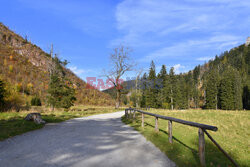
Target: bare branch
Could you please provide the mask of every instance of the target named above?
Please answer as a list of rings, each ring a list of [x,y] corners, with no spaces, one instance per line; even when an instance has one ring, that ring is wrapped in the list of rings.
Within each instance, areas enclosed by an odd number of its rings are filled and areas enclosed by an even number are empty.
[[[130,58],[130,54],[132,51],[131,49],[122,45],[118,46],[120,47],[114,48],[113,52],[110,56],[110,66],[111,68],[109,72],[104,72],[104,75],[102,75],[106,77],[115,85],[113,86],[117,88],[117,103],[116,107],[118,108],[120,104],[120,102],[121,90],[119,81],[124,74],[129,71],[131,71],[134,69],[135,65],[136,64],[132,62]],[[111,80],[114,79],[113,81]]]

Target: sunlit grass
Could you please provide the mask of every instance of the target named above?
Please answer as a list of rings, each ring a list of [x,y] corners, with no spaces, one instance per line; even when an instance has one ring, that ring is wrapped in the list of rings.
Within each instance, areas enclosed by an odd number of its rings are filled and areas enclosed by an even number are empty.
[[[177,110],[176,111],[162,110],[152,110],[151,108],[150,112],[195,122],[217,126],[219,131],[215,132],[209,131],[212,136],[221,146],[224,149],[233,157],[240,166],[250,166],[250,130],[250,111],[239,111],[207,110],[185,110],[181,111]],[[145,116],[145,127],[141,129],[141,121],[140,114],[138,114],[137,118],[134,122],[123,120],[128,123],[143,134],[147,139],[151,141],[165,153],[171,159],[179,166],[199,166],[198,147],[198,128],[188,126],[173,122],[173,131],[174,143],[172,144],[168,143],[167,125],[168,121],[159,119],[159,128],[161,129],[159,133],[154,132],[155,119],[151,116]],[[230,162],[214,145],[206,136],[206,162],[207,166],[233,166]]]
[[[65,111],[62,109],[58,109],[54,111],[52,111],[48,108],[42,107],[35,107],[29,111],[13,112],[1,112],[0,115],[0,141],[10,137],[24,133],[33,130],[38,129],[43,127],[45,125],[37,125],[33,122],[24,120],[25,117],[28,113],[37,112],[41,113],[43,119],[48,123],[55,123],[64,121],[70,119],[79,117],[83,117],[98,114],[109,113],[117,111],[119,111],[113,107],[87,106],[73,106],[69,111]]]

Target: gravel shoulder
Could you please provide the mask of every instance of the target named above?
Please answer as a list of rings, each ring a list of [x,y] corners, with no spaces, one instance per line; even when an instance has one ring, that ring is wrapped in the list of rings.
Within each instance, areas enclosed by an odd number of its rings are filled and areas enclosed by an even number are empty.
[[[171,167],[176,165],[171,161],[157,148],[150,142],[145,139],[141,134],[130,127],[121,122],[121,117],[125,112],[116,112],[114,113],[103,114],[69,120],[58,124],[47,124],[44,128],[11,138],[4,141],[0,142],[0,166],[9,167],[28,167],[26,166],[39,167],[49,166],[62,167],[66,166],[79,167],[128,167]]]

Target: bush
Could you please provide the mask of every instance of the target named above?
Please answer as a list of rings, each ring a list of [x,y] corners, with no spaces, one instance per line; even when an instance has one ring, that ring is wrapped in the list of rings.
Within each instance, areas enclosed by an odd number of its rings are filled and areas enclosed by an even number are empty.
[[[1,80],[0,81],[0,110],[1,112],[4,108],[5,101],[5,97],[6,93],[5,86],[4,82]]]
[[[170,109],[170,104],[166,102],[163,102],[162,105],[163,108],[166,109]]]
[[[31,106],[41,106],[41,104],[42,106],[41,101],[39,97],[33,97],[31,100]]]
[[[6,102],[6,106],[5,109],[8,110],[16,110],[14,111],[19,112],[24,102],[23,103],[23,98],[16,92],[11,92],[11,95],[7,98]]]
[[[16,90],[15,87],[11,86],[9,83],[5,82],[5,84],[1,79],[0,82],[0,111],[16,110],[18,112],[20,111],[21,107],[24,104],[23,99]]]

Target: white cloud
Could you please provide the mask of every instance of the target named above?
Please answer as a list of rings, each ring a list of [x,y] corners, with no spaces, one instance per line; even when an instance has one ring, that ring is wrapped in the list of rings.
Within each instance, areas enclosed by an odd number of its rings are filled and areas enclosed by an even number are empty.
[[[199,57],[201,58],[197,58],[196,60],[201,61],[208,61],[214,59],[214,57]]]
[[[79,67],[74,66],[69,66],[71,67],[68,67],[72,72],[79,76],[85,73],[86,73],[93,71],[89,69],[87,70],[77,68]]]
[[[183,69],[185,69],[185,66],[182,66],[181,64],[177,64],[173,66],[174,68],[174,72],[178,74],[181,72],[183,72]]]
[[[195,54],[195,50],[210,49],[208,50],[219,49],[234,46],[237,44],[240,44],[239,39],[240,41],[240,36],[226,35],[217,35],[211,37],[207,39],[194,40],[190,40],[174,44],[171,46],[167,46],[159,49],[149,54],[143,58],[138,61],[144,62],[148,62],[152,60],[166,58],[174,58],[190,56],[190,54]],[[191,55],[194,56],[196,55]],[[201,61],[203,60],[198,60]]]
[[[117,6],[115,15],[117,28],[123,35],[111,41],[111,45],[122,43],[127,43],[136,47],[155,46],[159,46],[166,43],[166,41],[170,40],[169,38],[173,33],[177,33],[177,35],[181,35],[184,33],[202,33],[208,38],[217,33],[222,34],[231,34],[230,31],[240,31],[242,27],[247,27],[244,25],[249,25],[248,18],[242,16],[248,16],[248,9],[250,6],[250,1],[246,0],[239,1],[237,0],[217,0],[213,1],[205,0],[201,2],[200,0],[192,0],[188,3],[184,1],[149,0],[125,0],[120,3]],[[194,39],[195,35],[187,38]],[[236,19],[239,24],[234,24]],[[243,19],[240,22],[239,19]]]

